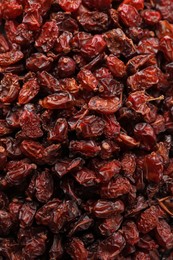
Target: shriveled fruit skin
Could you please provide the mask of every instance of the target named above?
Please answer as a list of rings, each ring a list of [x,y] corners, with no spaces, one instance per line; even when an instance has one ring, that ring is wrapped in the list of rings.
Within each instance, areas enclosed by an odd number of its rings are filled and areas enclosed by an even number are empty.
[[[0,0],[0,217],[0,259],[21,260],[47,259],[54,260],[132,260],[169,260],[173,259],[173,118],[173,0],[52,0]]]

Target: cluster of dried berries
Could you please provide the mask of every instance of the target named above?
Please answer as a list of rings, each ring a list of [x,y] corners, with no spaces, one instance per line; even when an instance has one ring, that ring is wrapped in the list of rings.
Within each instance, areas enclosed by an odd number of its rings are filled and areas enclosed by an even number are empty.
[[[148,260],[173,259],[173,162],[173,0],[26,0],[0,0],[0,186],[0,259],[19,260],[43,259],[106,260]]]

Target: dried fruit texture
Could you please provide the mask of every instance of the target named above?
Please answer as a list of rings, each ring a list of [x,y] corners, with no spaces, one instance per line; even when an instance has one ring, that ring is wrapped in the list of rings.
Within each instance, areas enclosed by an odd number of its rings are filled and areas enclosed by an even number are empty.
[[[25,83],[21,89],[19,93],[18,100],[19,104],[23,105],[24,104],[29,103],[38,93],[40,89],[40,88],[37,82],[37,79],[31,79]]]
[[[111,4],[111,0],[97,0],[99,1],[95,0],[84,0],[83,2],[87,7],[96,9],[97,10],[105,10],[110,8]]]
[[[140,145],[141,145],[143,149],[149,150],[153,149],[156,144],[156,136],[154,132],[154,130],[150,124],[144,123],[138,123],[137,125],[136,123],[134,130],[134,134],[136,138],[136,139],[140,141]]]
[[[144,9],[144,0],[124,0],[123,3],[123,4],[127,4],[130,5],[134,7],[138,10],[140,10]]]
[[[138,44],[137,48],[137,52],[140,54],[144,54],[145,52],[145,54],[152,53],[150,54],[154,53],[156,54],[157,52],[158,54],[159,48],[159,40],[157,38],[151,37],[149,38],[142,38]]]
[[[153,206],[149,208],[142,213],[139,220],[137,224],[138,226],[139,231],[145,234],[152,230],[157,226],[158,222],[158,216],[157,211],[156,211],[154,206]]]
[[[1,81],[0,90],[0,101],[4,103],[10,103],[14,101],[18,96],[20,88],[19,79],[20,78],[16,75],[11,73],[6,73]]]
[[[161,19],[161,15],[160,12],[153,10],[145,10],[141,12],[142,17],[144,20],[146,24],[153,25],[157,24]]]
[[[82,260],[86,260],[88,256],[88,252],[86,248],[85,247],[84,243],[79,239],[77,238],[73,238],[71,242],[66,246],[68,246],[67,249],[68,254],[70,255],[72,259],[80,260],[80,259]]]
[[[1,180],[1,185],[7,187],[18,185],[22,184],[29,175],[36,169],[36,165],[25,162],[21,160],[22,161],[10,161],[7,165],[7,172],[5,176]]]
[[[173,4],[171,0],[162,1],[164,0],[162,0],[158,3],[157,3],[156,7],[160,12],[163,17],[164,20],[166,20],[171,23],[173,22],[173,17],[172,19],[171,13],[173,9]]]
[[[94,11],[92,12],[83,12],[79,17],[78,15],[78,20],[80,24],[81,24],[85,31],[92,32],[101,32],[106,30],[107,29],[108,29],[109,22],[108,17],[105,13],[101,12]]]
[[[122,4],[118,9],[120,19],[121,19],[125,26],[130,27],[135,26],[139,26],[141,24],[142,20],[138,12],[134,6],[132,5],[130,5]]]
[[[64,252],[62,244],[61,238],[58,237],[58,235],[54,235],[53,243],[49,252],[49,255],[50,259],[55,259],[53,258],[60,259],[61,259],[63,255]]]
[[[91,38],[89,38],[89,39],[82,43],[81,50],[81,54],[88,59],[92,59],[93,58],[97,55],[101,53],[105,50],[106,46],[106,43],[103,38],[102,35],[96,35]]]
[[[152,54],[140,54],[142,55],[138,55],[129,60],[127,64],[127,71],[131,74],[135,74],[138,70],[144,66],[154,65],[156,64],[156,60],[154,55]]]
[[[2,2],[2,17],[5,19],[14,19],[21,15],[23,11],[23,8],[21,3],[20,2],[20,1],[13,0],[9,2],[7,2],[4,0]]]
[[[144,164],[146,175],[146,179],[153,182],[158,183],[161,181],[163,174],[163,168],[164,170],[163,163],[163,158],[158,154],[154,152],[152,152],[152,153],[146,156],[144,162],[145,160]]]
[[[113,199],[118,197],[129,193],[131,188],[131,185],[128,179],[121,177],[116,178],[118,179],[112,180],[107,184],[103,185],[101,188],[100,194],[102,198],[106,198]]]
[[[87,141],[72,141],[71,140],[70,145],[69,147],[72,153],[75,153],[80,154],[87,157],[94,157],[99,154],[99,153],[101,149],[99,145],[97,145],[97,143],[93,141],[89,141],[91,140]]]
[[[26,61],[26,66],[28,69],[29,70],[34,72],[46,70],[49,70],[51,66],[51,64],[53,60],[51,57],[47,57],[45,54],[41,53],[33,53],[35,54],[31,54],[33,55],[29,57]]]
[[[108,48],[111,53],[118,56],[121,54],[123,54],[123,56],[127,57],[131,55],[135,52],[135,47],[132,40],[128,38],[124,32],[119,28],[108,31],[104,34],[104,38],[106,42]]]
[[[59,232],[64,226],[66,224],[70,222],[75,220],[80,214],[80,212],[76,204],[72,201],[63,201],[61,204],[60,201],[52,200],[54,201],[50,201],[38,210],[36,214],[36,218],[37,224],[47,226],[50,228],[53,233],[59,233]]]
[[[159,46],[161,51],[163,52],[165,56],[168,61],[173,61],[172,49],[173,43],[173,38],[167,35],[165,36],[162,38],[161,38],[160,42],[160,46]]]
[[[53,194],[54,183],[53,180],[51,173],[47,170],[44,171],[46,172],[39,173],[35,180],[34,186],[35,184],[35,196],[37,199],[39,201],[43,203],[47,202],[52,196]]]
[[[27,111],[27,110],[23,112],[19,120],[20,120],[20,124],[22,131],[24,134],[26,136],[30,138],[38,138],[42,136],[43,134],[43,132],[41,128],[40,119],[37,114],[33,113],[35,112]]]
[[[104,125],[105,125],[103,120],[99,117],[93,115],[91,116],[86,116],[81,120],[79,120],[76,126],[76,132],[81,136],[84,138],[92,138],[97,137],[102,135],[104,130]]]
[[[37,209],[36,204],[35,204],[31,202],[32,203],[27,202],[29,203],[25,202],[27,203],[23,204],[19,211],[19,215],[20,227],[25,228],[31,226],[33,222],[35,214]]]
[[[126,223],[125,224],[122,228],[125,238],[127,243],[133,246],[135,244],[139,241],[139,232],[135,223],[131,221],[130,221]]]
[[[22,52],[20,51],[15,50],[11,50],[11,51],[3,53],[0,54],[0,66],[5,67],[7,67],[16,63],[23,59],[24,56]]]
[[[120,134],[120,130],[121,128],[119,123],[114,115],[109,115],[104,117],[105,123],[104,133],[106,137],[106,138],[110,139],[114,139],[116,137]]]
[[[68,57],[61,57],[58,62],[58,64],[57,68],[59,77],[63,78],[65,77],[69,77],[73,75],[75,73],[76,65],[75,61],[72,58]]]
[[[168,223],[164,220],[160,220],[158,224],[157,225],[156,230],[155,228],[156,237],[158,244],[166,249],[168,249],[172,248],[173,244],[173,235],[171,229],[171,228]]]
[[[62,109],[71,108],[69,107],[73,106],[74,101],[73,97],[70,93],[66,92],[61,92],[54,94],[47,96],[47,97],[40,101],[40,103],[43,108],[50,109]]]
[[[53,141],[63,142],[67,140],[68,136],[68,125],[66,119],[60,118],[58,118],[53,128],[51,129],[50,129],[49,133],[48,140]]]
[[[113,234],[114,232],[118,230],[122,222],[123,218],[121,215],[115,215],[109,218],[104,219],[101,224],[99,224],[98,228],[101,235],[105,236],[109,236]]]
[[[129,153],[125,153],[123,157],[121,163],[122,167],[122,171],[123,170],[125,174],[129,175],[133,175],[135,173],[136,167],[136,158],[135,154]]]
[[[35,47],[42,50],[42,51],[47,52],[54,46],[55,42],[58,37],[59,33],[59,30],[57,25],[55,21],[49,21],[51,22],[46,22],[42,27],[41,32],[39,36],[36,40],[35,43]]]
[[[93,75],[91,71],[86,69],[82,69],[78,74],[77,76],[79,81],[81,84],[81,88],[86,89],[88,91],[97,91],[99,82],[98,82],[97,78]]]
[[[118,233],[115,233],[106,239],[101,242],[98,248],[97,254],[99,257],[99,259],[108,259],[113,260],[123,249],[124,248],[126,243],[124,238],[121,234],[121,233],[116,232]]]
[[[98,96],[96,96],[91,98],[88,104],[89,109],[95,111],[99,113],[106,114],[113,114],[118,111],[118,110],[121,106],[121,102],[119,98],[116,97],[112,98],[102,98]]]
[[[0,184],[0,259],[20,260],[37,259],[111,260],[138,259],[151,260],[172,259],[173,237],[173,179],[173,50],[173,0],[12,0],[0,0]]]
[[[75,0],[72,2],[69,0],[57,0],[58,3],[63,10],[67,12],[72,12],[76,11],[79,7],[81,3],[81,0]]]
[[[113,216],[111,215],[122,213],[124,210],[124,205],[122,201],[118,201],[112,202],[104,200],[98,200],[94,205],[92,211],[94,215],[98,218],[107,218]]]
[[[145,91],[135,91],[128,96],[126,105],[130,108],[134,110],[134,111],[143,115],[144,117],[145,115],[147,120],[147,114],[150,117],[154,116],[154,120],[156,119],[157,115],[157,113],[155,116],[154,110],[150,104],[147,102],[161,99],[160,100],[164,99],[164,97],[162,96],[155,98],[146,94]]]
[[[0,46],[0,53],[3,53],[9,51],[9,45],[5,37],[1,34],[0,35],[0,41],[1,39]]]
[[[113,161],[104,164],[99,168],[98,175],[102,182],[106,182],[110,180],[113,177],[119,174],[119,173],[121,169],[121,165],[119,161],[117,160],[111,160]]]
[[[157,67],[152,66],[147,68],[146,68],[136,73],[128,78],[128,84],[130,87],[132,91],[134,91],[151,88],[152,86],[157,84],[159,82],[158,69]]]
[[[100,182],[99,178],[98,178],[96,173],[93,171],[86,168],[84,168],[82,169],[76,173],[75,172],[74,177],[79,184],[84,186],[87,187],[93,186]]]
[[[120,78],[124,76],[125,76],[126,72],[126,67],[124,63],[119,59],[115,56],[113,55],[111,55],[107,57],[106,62],[107,65],[109,70],[111,71],[114,77],[120,77]]]

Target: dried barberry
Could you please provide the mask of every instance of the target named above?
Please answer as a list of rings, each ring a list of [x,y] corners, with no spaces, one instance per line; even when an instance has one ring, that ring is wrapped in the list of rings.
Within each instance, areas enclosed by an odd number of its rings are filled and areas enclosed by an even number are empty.
[[[21,260],[36,259],[121,260],[128,259],[161,260],[172,259],[173,237],[172,233],[173,199],[173,138],[173,100],[172,96],[173,64],[173,0],[167,0],[12,0],[0,0],[0,174],[0,259]]]

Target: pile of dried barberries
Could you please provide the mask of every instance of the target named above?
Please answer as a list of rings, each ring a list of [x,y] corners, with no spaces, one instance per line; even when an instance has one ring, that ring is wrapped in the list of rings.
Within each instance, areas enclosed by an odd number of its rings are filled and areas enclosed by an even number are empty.
[[[0,259],[19,260],[73,259],[78,260],[173,260],[173,98],[173,0],[0,0],[0,181]]]

